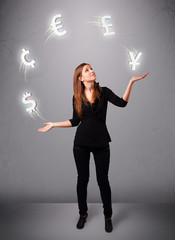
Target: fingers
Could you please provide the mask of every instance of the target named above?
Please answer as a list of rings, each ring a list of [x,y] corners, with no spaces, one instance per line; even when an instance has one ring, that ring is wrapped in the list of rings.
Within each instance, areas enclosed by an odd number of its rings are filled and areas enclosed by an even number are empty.
[[[134,77],[138,80],[139,80],[145,77],[143,76],[145,75],[139,75]]]
[[[148,72],[143,75],[145,78],[147,76],[149,72]]]
[[[48,125],[42,128],[37,129],[37,131],[41,132],[45,132],[49,130],[49,125],[48,127],[49,122],[43,123],[45,125]]]
[[[138,76],[141,78],[141,79],[146,77],[147,76],[149,72],[148,72],[143,75]]]
[[[37,131],[41,132],[46,132],[46,130],[42,129]]]
[[[43,132],[43,130],[45,129],[42,128],[38,129],[38,131]]]
[[[36,129],[40,132],[44,132],[47,131],[45,127],[44,128]]]

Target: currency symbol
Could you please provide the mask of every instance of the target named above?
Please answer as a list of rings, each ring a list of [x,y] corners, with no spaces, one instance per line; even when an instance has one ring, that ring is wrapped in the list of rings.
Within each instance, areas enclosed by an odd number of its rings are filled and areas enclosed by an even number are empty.
[[[140,57],[142,54],[142,52],[140,52],[136,55],[138,56],[134,56],[134,53],[133,52],[129,52],[130,57],[132,61],[129,62],[130,65],[132,65],[132,70],[135,70],[136,69],[136,65],[140,65],[140,63],[138,61]]]
[[[104,36],[111,35],[115,34],[115,32],[110,32],[109,27],[110,27],[113,25],[108,23],[107,25],[106,21],[107,19],[111,20],[111,16],[104,16],[104,18],[103,16],[101,20],[102,24],[102,28],[103,26],[105,28],[105,32],[103,34]]]
[[[36,111],[36,105],[37,105],[35,101],[30,99],[26,99],[32,95],[30,92],[25,92],[23,95],[22,102],[25,104],[32,104],[32,106],[27,108],[26,109],[27,112],[31,113]]]
[[[58,31],[58,30],[63,28],[64,27],[60,24],[63,23],[58,19],[61,18],[61,14],[57,14],[59,15],[55,15],[52,19],[52,22],[50,26],[51,26],[56,35],[57,35],[61,36],[66,34],[67,33],[66,30],[62,31]]]
[[[30,51],[25,49],[22,49],[21,59],[23,63],[27,66],[31,66],[33,69],[35,65],[35,60],[27,61],[26,59],[26,55],[30,53]]]

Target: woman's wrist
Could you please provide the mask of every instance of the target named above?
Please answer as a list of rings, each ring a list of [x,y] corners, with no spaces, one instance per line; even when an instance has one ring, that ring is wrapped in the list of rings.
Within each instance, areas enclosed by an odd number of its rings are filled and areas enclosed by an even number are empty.
[[[131,86],[134,82],[131,78],[129,82],[131,84]]]
[[[51,122],[52,126],[52,127],[56,127],[56,123],[55,122]]]

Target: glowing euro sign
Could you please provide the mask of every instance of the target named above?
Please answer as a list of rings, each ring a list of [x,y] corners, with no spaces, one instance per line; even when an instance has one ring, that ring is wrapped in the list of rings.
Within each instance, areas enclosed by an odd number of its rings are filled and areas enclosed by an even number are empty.
[[[30,92],[25,92],[23,95],[22,102],[25,104],[32,104],[32,106],[27,108],[26,109],[27,112],[31,113],[35,111],[37,110],[35,109],[37,104],[36,103],[35,101],[30,99],[31,100],[28,99],[26,99],[32,95]]]
[[[33,69],[35,66],[35,60],[27,61],[25,57],[26,57],[26,55],[30,53],[30,51],[25,49],[22,49],[21,59],[23,63],[27,66],[31,66]]]
[[[61,25],[61,21],[59,21],[59,18],[61,18],[61,14],[57,14],[59,15],[55,15],[52,19],[52,22],[50,26],[51,26],[56,35],[57,35],[61,36],[66,34],[67,33],[66,30],[62,31],[57,31],[62,28],[64,27]]]
[[[129,62],[130,65],[132,65],[132,70],[135,70],[136,69],[136,65],[140,65],[140,63],[138,61],[140,57],[142,54],[142,52],[140,52],[136,55],[138,56],[134,56],[134,53],[133,52],[129,52],[130,56],[130,57],[132,61]]]
[[[105,32],[103,34],[104,36],[108,35],[112,35],[116,33],[114,32],[110,32],[109,27],[113,26],[111,25],[113,24],[108,24],[107,25],[106,20],[109,19],[111,20],[111,16],[104,16],[104,18],[103,16],[101,20],[102,24],[102,28],[103,26],[105,28]]]

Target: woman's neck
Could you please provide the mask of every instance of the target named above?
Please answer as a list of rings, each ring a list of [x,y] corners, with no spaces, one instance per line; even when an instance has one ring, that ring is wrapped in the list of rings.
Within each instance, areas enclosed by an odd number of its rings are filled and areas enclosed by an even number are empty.
[[[84,82],[85,89],[85,93],[86,92],[92,93],[94,90],[94,81],[92,82]]]

